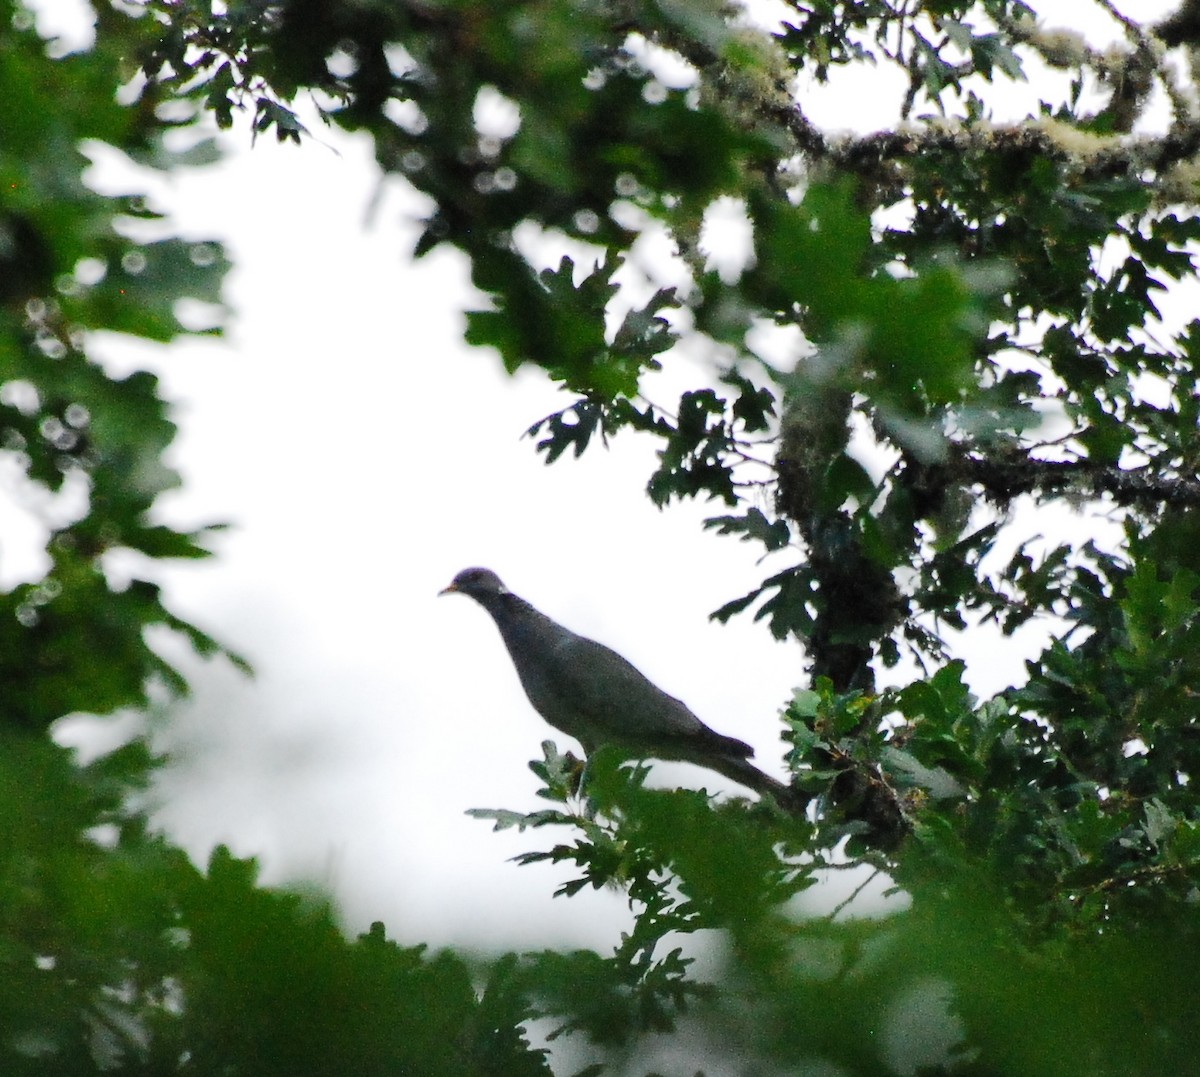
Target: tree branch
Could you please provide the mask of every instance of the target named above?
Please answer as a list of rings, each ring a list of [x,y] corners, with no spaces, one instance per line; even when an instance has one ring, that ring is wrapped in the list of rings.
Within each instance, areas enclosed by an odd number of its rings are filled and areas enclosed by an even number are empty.
[[[1001,460],[963,456],[951,466],[954,477],[965,483],[982,486],[989,496],[1004,501],[1036,491],[1059,493],[1073,490],[1108,494],[1121,505],[1156,503],[1180,507],[1200,507],[1200,480],[1163,475],[1149,469],[1123,470],[1116,466],[1096,464],[1086,460],[1077,461]]]

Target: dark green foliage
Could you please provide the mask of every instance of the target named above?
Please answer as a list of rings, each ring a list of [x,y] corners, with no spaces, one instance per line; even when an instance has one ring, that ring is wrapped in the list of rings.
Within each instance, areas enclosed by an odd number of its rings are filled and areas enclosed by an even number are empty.
[[[124,804],[130,791],[143,781],[150,762],[140,741],[82,768],[65,749],[20,732],[6,734],[0,747],[0,809],[6,822],[0,849],[0,968],[0,1066],[6,1074],[96,1073],[301,1074],[367,1073],[541,1073],[545,1066],[513,1030],[526,1013],[512,1009],[506,1031],[493,1029],[487,1007],[478,1006],[468,967],[448,954],[432,957],[385,940],[382,927],[351,943],[346,942],[323,904],[256,887],[256,867],[219,849],[203,874],[178,850],[146,832],[142,820]]]
[[[204,557],[203,534],[185,534],[150,522],[148,515],[157,495],[179,483],[162,458],[176,431],[151,373],[139,372],[115,379],[87,355],[85,332],[103,330],[167,342],[186,331],[174,315],[177,302],[188,297],[204,301],[220,312],[220,281],[226,264],[218,244],[172,237],[146,243],[127,238],[119,223],[124,217],[157,217],[139,196],[107,197],[84,185],[84,139],[98,139],[134,158],[175,164],[161,143],[164,127],[113,100],[123,49],[138,24],[113,15],[111,31],[94,49],[49,62],[42,41],[30,30],[6,30],[0,85],[5,102],[3,192],[0,196],[0,249],[7,265],[0,305],[0,446],[35,485],[57,492],[69,481],[88,488],[86,513],[47,536],[51,567],[44,577],[0,597],[0,708],[7,726],[41,734],[54,720],[77,710],[101,714],[146,703],[148,686],[159,680],[178,685],[178,675],[146,644],[145,629],[159,624],[183,633],[204,653],[216,649],[215,643],[162,608],[155,584],[136,579],[120,590],[112,587],[101,561],[107,551],[124,548],[156,557]],[[4,4],[0,20],[24,25],[11,4]]]
[[[502,308],[469,313],[466,337],[470,343],[494,347],[500,353],[511,372],[535,356],[555,356],[550,373],[568,389],[605,401],[635,395],[642,372],[660,367],[654,356],[674,345],[665,321],[658,312],[672,300],[672,292],[660,290],[643,308],[628,311],[610,346],[604,332],[604,310],[617,291],[601,264],[575,285],[576,266],[566,257],[557,268],[536,274],[514,254],[489,251],[485,265],[477,264],[477,279],[487,275],[509,294]]]
[[[531,1050],[516,1029],[528,1014],[501,985],[488,984],[481,1007],[467,965],[449,953],[427,957],[423,947],[403,948],[386,938],[382,923],[349,945],[324,906],[256,887],[254,866],[217,850],[204,879],[197,879],[182,898],[179,922],[188,935],[177,986],[186,1008],[179,1028],[163,1027],[177,1051],[189,1053],[188,1067],[204,1073],[309,1074],[477,1073],[534,1074],[547,1072],[540,1053]]]

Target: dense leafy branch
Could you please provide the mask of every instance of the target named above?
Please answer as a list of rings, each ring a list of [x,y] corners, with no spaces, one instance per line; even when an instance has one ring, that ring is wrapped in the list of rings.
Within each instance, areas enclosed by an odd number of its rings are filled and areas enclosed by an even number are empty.
[[[1150,507],[1169,506],[1188,508],[1200,506],[1200,481],[1143,470],[1126,470],[1089,461],[1045,461],[1024,459],[1010,463],[997,459],[964,459],[950,466],[951,471],[959,470],[958,480],[982,487],[988,496],[999,502],[1006,502],[1020,495],[1036,492],[1084,495],[1109,494],[1118,505],[1142,504]]]

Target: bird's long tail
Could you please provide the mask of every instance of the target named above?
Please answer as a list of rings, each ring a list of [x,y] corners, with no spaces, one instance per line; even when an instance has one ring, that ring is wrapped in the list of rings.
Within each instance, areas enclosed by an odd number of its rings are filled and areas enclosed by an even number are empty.
[[[705,758],[703,765],[752,790],[762,796],[770,797],[779,807],[792,814],[803,814],[811,799],[808,795],[766,774],[748,759],[737,757],[709,757]]]

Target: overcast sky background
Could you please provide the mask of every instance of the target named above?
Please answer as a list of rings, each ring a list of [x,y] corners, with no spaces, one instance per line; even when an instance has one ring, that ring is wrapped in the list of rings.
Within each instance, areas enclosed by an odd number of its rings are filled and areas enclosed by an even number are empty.
[[[802,680],[802,654],[745,617],[720,627],[707,614],[762,580],[753,547],[703,533],[699,521],[722,508],[689,504],[658,512],[642,492],[654,462],[652,445],[633,436],[547,468],[521,433],[531,422],[570,403],[535,372],[505,377],[495,355],[462,344],[463,313],[473,302],[465,260],[450,249],[410,262],[422,202],[399,181],[380,182],[367,141],[320,128],[303,148],[262,140],[252,149],[243,119],[220,166],[164,178],[138,177],[190,238],[223,240],[234,263],[225,294],[235,313],[225,339],[157,349],[110,336],[95,349],[116,370],[147,364],[160,374],[181,428],[173,459],[184,474],[185,488],[162,499],[163,518],[191,525],[228,520],[215,560],[161,572],[171,607],[251,659],[258,676],[248,680],[221,660],[194,665],[195,696],[172,710],[159,738],[176,759],[158,787],[157,819],[202,863],[217,841],[261,860],[268,882],[315,881],[333,894],[350,931],[382,919],[400,941],[472,944],[500,950],[555,942],[609,948],[625,913],[621,897],[606,893],[551,900],[564,869],[514,866],[507,858],[557,839],[552,833],[498,834],[463,813],[471,807],[535,808],[537,782],[526,766],[550,732],[526,702],[493,624],[469,599],[436,595],[461,567],[482,563],[549,615],[614,647],[716,729],[751,741],[765,770],[783,775],[776,714]],[[860,82],[804,91],[806,113],[827,128],[869,130],[892,122],[900,94]],[[975,690],[987,693],[1014,681],[1038,646],[1029,638],[1001,646],[991,639],[970,673]],[[703,358],[671,369],[653,398],[673,402],[681,386],[705,379]],[[714,774],[659,764],[658,778],[728,789]],[[100,158],[93,179],[104,190],[128,186],[128,172]],[[1052,16],[1080,29],[1091,4],[1055,2]],[[72,743],[96,739],[94,723],[67,723],[61,736]],[[1025,109],[1030,89],[1013,87],[1014,115]],[[1125,2],[1140,17],[1169,5]]]

